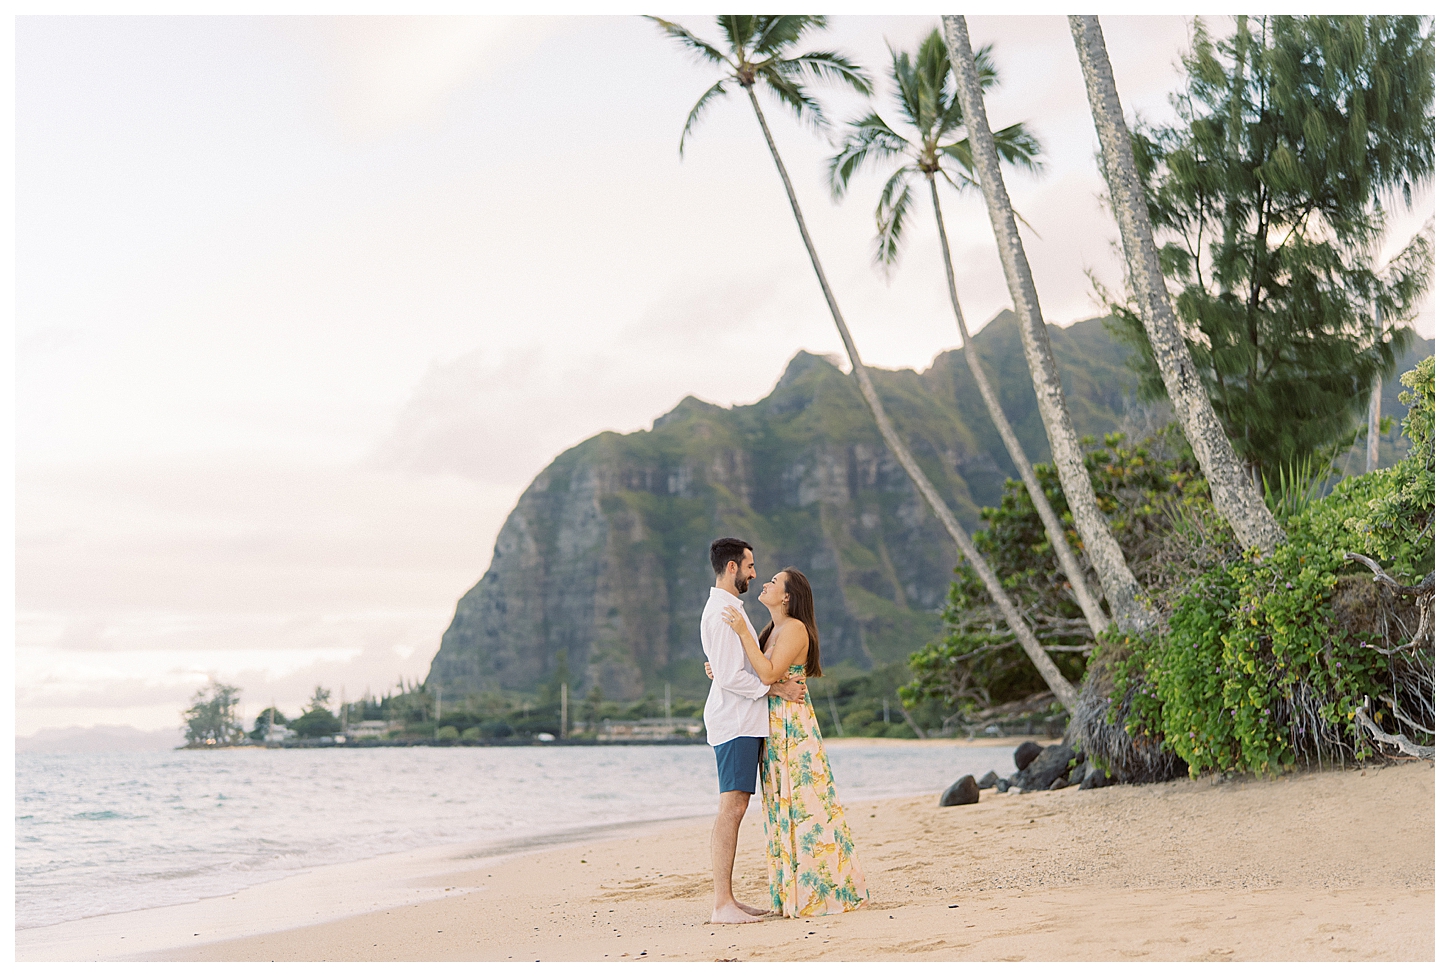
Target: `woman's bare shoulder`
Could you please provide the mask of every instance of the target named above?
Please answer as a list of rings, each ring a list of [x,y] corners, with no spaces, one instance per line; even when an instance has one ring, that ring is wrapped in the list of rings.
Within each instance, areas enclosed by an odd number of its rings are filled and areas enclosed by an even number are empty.
[[[779,630],[780,640],[787,640],[797,654],[792,657],[803,660],[809,644],[809,636],[804,623],[794,618],[787,618]]]

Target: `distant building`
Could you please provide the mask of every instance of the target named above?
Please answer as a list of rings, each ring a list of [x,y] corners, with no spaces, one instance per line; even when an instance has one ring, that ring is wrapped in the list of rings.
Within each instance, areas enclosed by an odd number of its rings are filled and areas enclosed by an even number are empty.
[[[654,742],[685,737],[692,738],[699,736],[703,731],[703,722],[698,719],[677,719],[652,718],[628,720],[604,720],[599,725],[598,742]]]
[[[345,733],[347,739],[381,738],[385,737],[391,732],[402,728],[402,724],[383,720],[365,720],[347,725]]]
[[[264,742],[267,744],[279,744],[296,736],[295,731],[285,726],[273,723],[269,725],[264,736]]]

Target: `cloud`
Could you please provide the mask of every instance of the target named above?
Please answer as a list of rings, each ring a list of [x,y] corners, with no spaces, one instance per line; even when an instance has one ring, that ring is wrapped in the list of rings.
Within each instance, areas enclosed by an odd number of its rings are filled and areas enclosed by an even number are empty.
[[[288,709],[305,700],[314,684],[347,685],[350,694],[424,676],[457,600],[487,566],[495,534],[517,497],[517,488],[494,488],[451,476],[366,470],[350,465],[268,458],[176,456],[135,462],[23,466],[17,477],[16,596],[16,718],[21,733],[45,726],[115,722],[155,729],[173,723],[193,690],[211,673],[242,686],[247,709],[274,697]]]
[[[541,42],[561,26],[561,19],[542,17],[462,16],[399,17],[393,16],[351,16],[322,18],[299,18],[288,26],[289,32],[311,50],[325,71],[328,105],[345,131],[359,138],[376,138],[409,124],[428,123],[442,115],[452,95],[530,57]]]
[[[193,694],[214,680],[241,687],[239,712],[246,723],[274,702],[287,716],[299,713],[317,686],[331,689],[335,703],[345,693],[353,702],[368,692],[379,695],[395,687],[400,678],[418,679],[426,670],[430,653],[418,654],[418,649],[401,646],[393,648],[289,648],[99,652],[18,647],[16,659],[16,735],[28,735],[41,728],[114,723],[150,730],[176,727]]]
[[[793,351],[780,326],[792,320],[793,305],[782,293],[777,276],[766,270],[746,289],[716,280],[703,287],[688,278],[661,289],[661,295],[634,319],[606,335],[594,334],[573,348],[537,341],[506,349],[480,347],[455,358],[430,365],[365,463],[380,470],[462,476],[488,485],[515,486],[526,484],[561,451],[604,430],[637,430],[673,407],[687,393],[724,403],[755,399],[767,391]]]

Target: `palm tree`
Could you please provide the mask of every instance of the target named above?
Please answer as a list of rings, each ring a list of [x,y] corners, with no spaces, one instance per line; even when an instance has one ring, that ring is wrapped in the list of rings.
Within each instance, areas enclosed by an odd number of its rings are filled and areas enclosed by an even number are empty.
[[[892,50],[891,81],[895,102],[915,133],[915,138],[898,133],[874,110],[849,124],[838,154],[830,159],[828,170],[833,196],[841,198],[855,173],[866,163],[902,164],[886,179],[876,210],[876,262],[889,271],[897,261],[914,200],[913,185],[924,179],[930,191],[948,287],[966,361],[993,422],[1031,498],[1078,603],[1096,636],[1110,625],[1092,594],[1077,558],[988,379],[968,331],[961,309],[937,184],[938,177],[953,189],[979,188],[968,140],[962,135],[963,115],[951,79],[951,66],[940,32],[934,28],[921,43],[914,63],[909,53]],[[998,157],[1028,170],[1038,169],[1039,142],[1021,123],[993,133]],[[996,85],[998,77],[987,46],[975,53],[977,73],[985,89]]]
[[[945,41],[952,64],[974,158],[980,161],[978,169],[981,188],[990,215],[1008,285],[1011,292],[1041,416],[1061,482],[1077,531],[1095,568],[1117,626],[1122,630],[1142,633],[1156,623],[1156,617],[1099,508],[1071,420],[1051,350],[1034,283],[993,146],[995,141],[986,117],[982,89],[963,16],[946,14],[943,18]]]
[[[1225,433],[1189,354],[1167,293],[1140,178],[1098,19],[1094,15],[1069,17],[1103,154],[1104,168],[1139,311],[1176,416],[1208,482],[1214,506],[1232,528],[1241,546],[1267,556],[1284,536]]]
[[[870,94],[871,84],[864,70],[836,52],[818,51],[789,57],[788,52],[806,33],[826,27],[827,18],[820,15],[721,15],[716,19],[727,43],[728,55],[678,24],[652,17],[664,32],[707,62],[721,69],[726,75],[705,92],[688,115],[679,147],[683,155],[684,141],[707,104],[725,93],[730,83],[745,89],[783,184],[800,233],[831,314],[847,352],[855,378],[883,439],[953,540],[981,578],[1017,638],[1055,696],[1070,712],[1076,705],[1076,689],[1057,668],[1016,609],[985,559],[912,457],[887,416],[834,297],[809,234],[793,186],[766,121],[754,88],[758,81],[798,117],[820,127],[825,121],[818,103],[802,86],[806,76],[844,82],[863,94]]]

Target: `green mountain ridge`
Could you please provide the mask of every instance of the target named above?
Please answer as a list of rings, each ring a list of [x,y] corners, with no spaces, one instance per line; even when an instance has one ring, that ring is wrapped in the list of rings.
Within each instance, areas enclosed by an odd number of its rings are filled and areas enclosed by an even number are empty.
[[[600,434],[560,454],[527,488],[500,531],[487,573],[461,599],[426,680],[452,702],[486,690],[532,691],[553,680],[563,652],[573,693],[581,696],[597,685],[609,700],[634,700],[672,683],[677,695],[702,697],[706,688],[698,635],[700,611],[713,580],[706,557],[710,539],[731,534],[752,541],[762,578],[789,564],[803,568],[813,584],[825,665],[848,663],[864,669],[898,662],[940,634],[939,611],[952,577],[957,551],[881,440],[855,385],[829,358],[803,351],[793,357],[771,393],[756,403],[726,409],[688,396],[645,431]],[[869,369],[885,406],[925,472],[969,531],[977,528],[979,509],[998,502],[1004,477],[1014,472],[958,349],[943,351],[925,371]],[[1127,352],[1092,318],[1066,329],[1052,327],[1051,341],[1073,422],[1084,437],[1135,426],[1145,431],[1167,419],[1166,409],[1138,404]],[[1014,317],[1004,311],[973,339],[1016,431],[1033,461],[1051,460]],[[1385,384],[1385,413],[1402,417],[1397,381]],[[758,625],[765,621],[756,583],[746,605]]]

